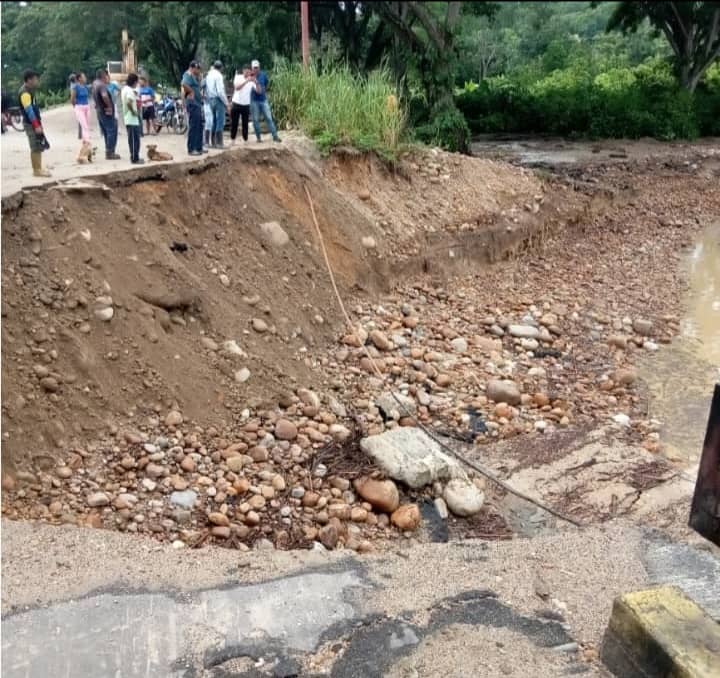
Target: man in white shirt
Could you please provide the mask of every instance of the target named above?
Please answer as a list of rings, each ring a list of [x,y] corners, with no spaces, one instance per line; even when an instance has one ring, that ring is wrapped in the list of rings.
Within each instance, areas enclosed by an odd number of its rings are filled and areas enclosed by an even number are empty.
[[[225,122],[225,112],[230,112],[230,108],[225,89],[224,79],[222,74],[223,64],[219,61],[215,61],[213,66],[207,74],[206,79],[207,96],[213,115],[213,124],[211,140],[211,148],[223,148],[223,133]]]
[[[234,145],[237,133],[239,120],[242,119],[242,137],[245,143],[248,141],[249,124],[250,113],[251,93],[257,87],[250,66],[246,64],[241,71],[237,71],[234,80],[234,91],[232,99],[231,116],[231,136],[232,144]]]

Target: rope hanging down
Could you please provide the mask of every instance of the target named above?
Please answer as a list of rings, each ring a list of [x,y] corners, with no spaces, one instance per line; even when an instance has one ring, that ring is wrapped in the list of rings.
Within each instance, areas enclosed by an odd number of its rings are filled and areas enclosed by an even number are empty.
[[[390,392],[393,398],[406,416],[413,420],[418,427],[444,450],[457,459],[506,491],[564,521],[581,528],[580,523],[533,498],[518,491],[484,467],[468,459],[448,446],[412,414],[400,400],[391,389]],[[304,187],[308,201],[313,221],[321,247],[326,266],[336,298],[349,329],[354,333],[358,333],[346,309],[338,289],[326,249],[323,236],[316,215],[312,198],[306,183]],[[380,370],[366,346],[362,347],[375,373],[384,382],[386,377]]]

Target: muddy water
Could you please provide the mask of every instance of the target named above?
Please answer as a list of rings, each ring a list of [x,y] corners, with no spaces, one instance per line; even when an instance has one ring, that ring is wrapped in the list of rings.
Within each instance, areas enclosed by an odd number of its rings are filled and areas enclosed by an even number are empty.
[[[680,333],[670,346],[643,360],[640,369],[642,377],[650,390],[649,416],[659,420],[663,426],[660,433],[665,453],[672,460],[687,466],[696,463],[701,452],[714,383],[720,382],[720,223],[706,229],[697,242],[688,260],[689,293],[686,302],[685,316],[681,322]]]

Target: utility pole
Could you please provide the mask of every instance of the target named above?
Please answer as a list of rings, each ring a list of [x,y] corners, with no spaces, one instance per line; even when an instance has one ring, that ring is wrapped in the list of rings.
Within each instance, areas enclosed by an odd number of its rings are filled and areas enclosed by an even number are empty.
[[[303,65],[306,70],[309,66],[310,51],[309,48],[309,4],[308,0],[301,0],[300,4],[301,8],[301,33],[302,51]]]

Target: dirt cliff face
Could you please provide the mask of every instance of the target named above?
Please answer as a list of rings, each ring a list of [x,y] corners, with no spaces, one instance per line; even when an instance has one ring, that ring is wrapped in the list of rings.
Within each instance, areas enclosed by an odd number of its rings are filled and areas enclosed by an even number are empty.
[[[175,166],[97,178],[110,190],[38,190],[4,202],[3,235],[3,460],[24,462],[83,444],[98,431],[175,406],[201,425],[226,424],[247,408],[270,407],[284,391],[323,385],[315,349],[331,342],[341,331],[342,322],[331,290],[303,187],[310,190],[332,264],[343,292],[386,290],[404,270],[421,268],[428,258],[451,261],[443,244],[439,255],[427,244],[443,235],[473,234],[483,242],[494,227],[512,244],[527,235],[528,219],[540,210],[544,196],[541,183],[528,172],[499,163],[429,151],[413,153],[392,169],[369,157],[336,157],[322,165],[296,154],[267,151],[242,159],[225,156],[208,161],[204,168]]]
[[[546,172],[543,180],[510,165],[428,151],[411,153],[392,169],[369,157],[346,154],[325,159],[275,148],[243,156],[226,153],[190,166],[150,167],[24,194],[3,202],[3,516],[119,529],[195,547],[209,540],[234,548],[292,548],[319,543],[363,552],[423,520],[447,536],[505,537],[528,521],[480,478],[470,477],[473,506],[484,491],[485,503],[471,518],[449,517],[442,530],[425,514],[434,504],[467,515],[440,483],[417,490],[398,484],[400,518],[355,491],[353,481],[378,470],[357,444],[360,439],[417,422],[395,411],[390,391],[399,392],[420,422],[452,440],[470,442],[468,453],[555,508],[592,523],[631,512],[671,473],[661,461],[661,424],[652,418],[645,382],[637,368],[642,356],[661,355],[680,331],[686,252],[703,226],[719,219],[716,155],[691,149],[684,155]],[[306,187],[312,196],[323,238],[356,332],[343,328],[307,202]]]

